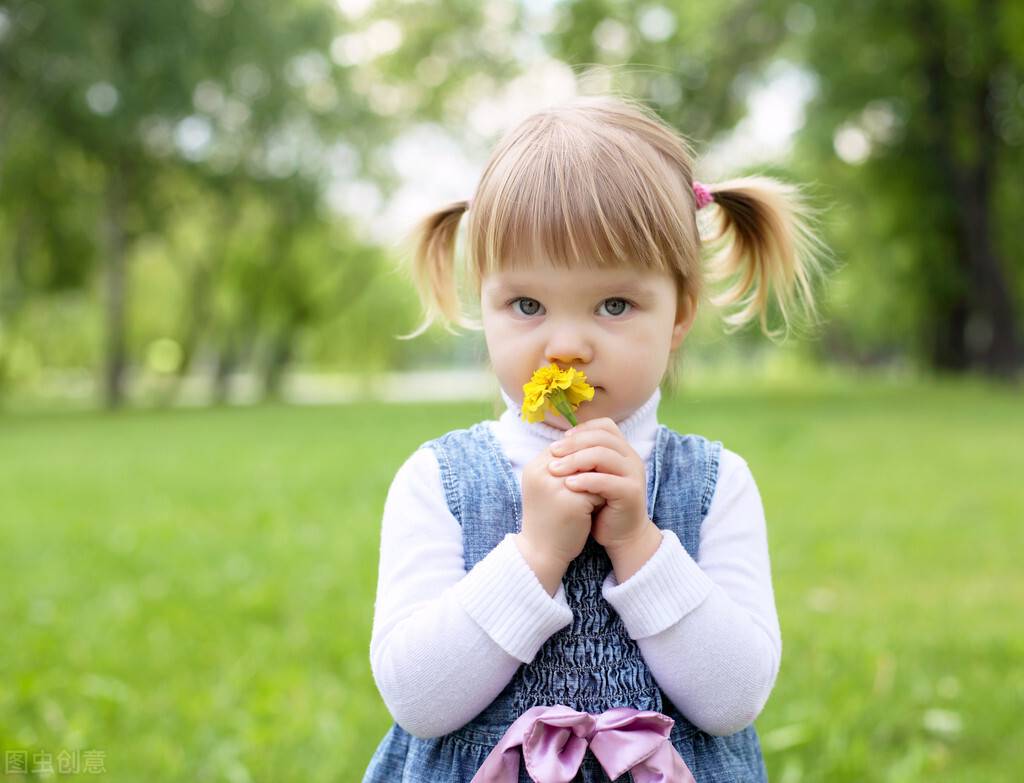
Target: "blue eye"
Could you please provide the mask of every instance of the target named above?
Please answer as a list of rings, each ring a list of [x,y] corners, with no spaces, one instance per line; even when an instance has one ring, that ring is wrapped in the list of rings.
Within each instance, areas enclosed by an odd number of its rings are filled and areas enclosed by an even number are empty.
[[[613,316],[621,315],[625,312],[627,307],[632,307],[632,304],[627,300],[618,297],[606,299],[602,303],[602,305],[606,305],[609,303],[614,303],[613,306],[608,307],[608,313]]]
[[[533,299],[526,297],[517,297],[508,303],[513,307],[513,311],[515,311],[515,306],[517,302],[523,302],[524,304],[523,308],[519,311],[521,315],[530,316],[536,315],[538,311],[541,307],[540,303]]]

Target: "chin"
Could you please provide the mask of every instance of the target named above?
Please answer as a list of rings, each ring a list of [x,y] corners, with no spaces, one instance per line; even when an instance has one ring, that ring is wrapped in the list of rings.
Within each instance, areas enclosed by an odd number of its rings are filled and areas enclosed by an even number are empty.
[[[601,418],[605,415],[598,410],[590,407],[585,413],[582,408],[575,411],[576,419],[579,424],[600,418]],[[563,419],[561,419],[564,428],[569,429],[571,425]]]

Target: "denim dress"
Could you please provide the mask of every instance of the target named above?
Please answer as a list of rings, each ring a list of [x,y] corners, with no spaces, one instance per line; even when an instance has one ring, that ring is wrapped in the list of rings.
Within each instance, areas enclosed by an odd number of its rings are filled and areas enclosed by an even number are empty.
[[[523,664],[495,700],[462,728],[438,738],[420,739],[393,724],[372,757],[362,783],[468,783],[515,719],[533,706],[563,704],[581,712],[600,713],[619,705],[660,712],[676,720],[668,738],[699,783],[732,783],[768,780],[759,741],[753,724],[730,736],[713,736],[699,729],[683,716],[662,692],[619,616],[601,595],[602,582],[613,567],[604,549],[590,536],[581,554],[570,564],[563,579],[567,602],[573,613],[572,624],[553,634],[542,646],[532,662]],[[436,452],[447,505],[462,527],[466,571],[487,555],[507,534],[521,531],[522,513],[520,486],[511,465],[486,422],[480,422],[467,429],[455,430],[424,444]],[[683,436],[662,425],[647,464],[647,507],[656,526],[674,531],[689,554],[696,559],[701,524],[709,509],[717,480],[721,443],[695,435]],[[608,777],[589,750],[573,783],[607,783]],[[519,783],[532,783],[520,762]],[[627,771],[615,783],[626,783],[633,777]]]

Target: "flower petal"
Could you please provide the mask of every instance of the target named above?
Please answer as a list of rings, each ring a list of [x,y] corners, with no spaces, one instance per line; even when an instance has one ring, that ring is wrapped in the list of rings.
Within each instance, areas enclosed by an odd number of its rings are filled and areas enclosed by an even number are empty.
[[[555,394],[567,403],[571,412],[575,411],[580,403],[591,400],[594,395],[594,390],[586,381],[585,373],[573,367],[562,369],[553,362],[536,370],[530,380],[523,386],[524,398],[521,416],[529,422],[543,421],[546,409],[564,416],[556,407],[551,397]]]

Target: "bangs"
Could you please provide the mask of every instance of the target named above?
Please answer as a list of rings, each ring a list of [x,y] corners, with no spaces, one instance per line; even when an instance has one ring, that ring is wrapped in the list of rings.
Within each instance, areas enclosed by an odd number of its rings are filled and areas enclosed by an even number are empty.
[[[481,180],[469,216],[467,241],[473,257],[472,265],[480,276],[528,265],[539,258],[561,268],[635,268],[678,273],[682,259],[693,253],[694,228],[687,228],[687,205],[679,173],[656,151],[619,128],[574,122],[558,122],[548,118],[514,138],[493,160]]]

